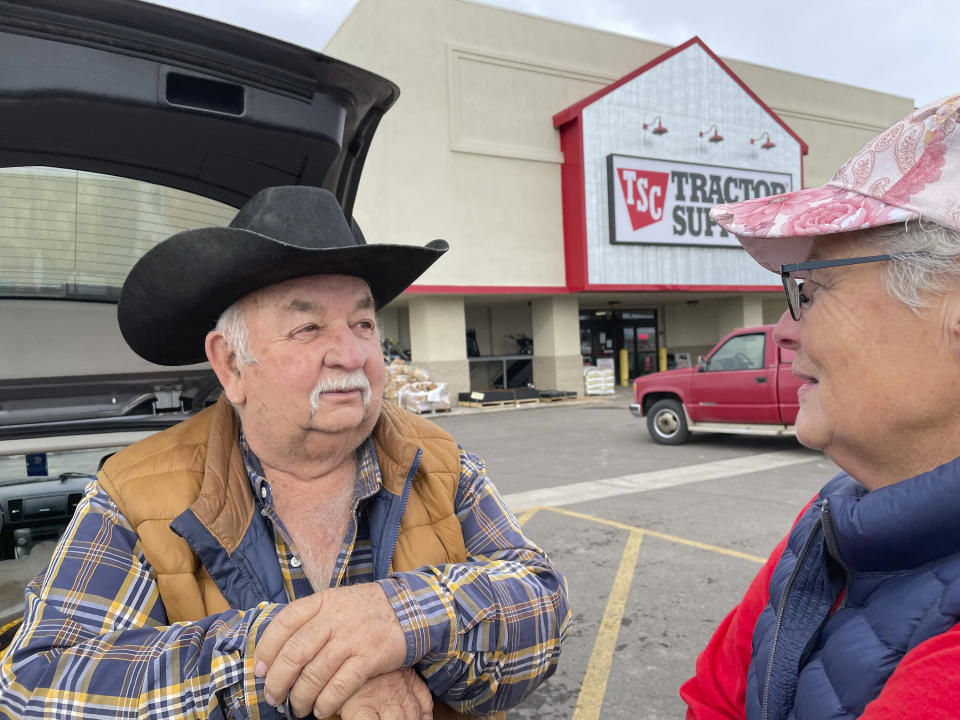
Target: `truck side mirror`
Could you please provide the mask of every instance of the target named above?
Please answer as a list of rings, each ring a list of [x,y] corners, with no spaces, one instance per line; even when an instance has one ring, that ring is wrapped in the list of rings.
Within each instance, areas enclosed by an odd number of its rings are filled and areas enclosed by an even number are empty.
[[[697,371],[702,372],[706,371],[706,363],[702,355],[699,355],[697,362]]]

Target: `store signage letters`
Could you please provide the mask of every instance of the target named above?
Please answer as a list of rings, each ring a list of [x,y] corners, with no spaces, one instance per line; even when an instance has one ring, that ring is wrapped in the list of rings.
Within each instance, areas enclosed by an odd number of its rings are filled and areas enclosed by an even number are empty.
[[[788,174],[668,161],[611,154],[607,157],[608,171],[608,195],[611,243],[642,243],[704,245],[737,245],[736,241],[709,219],[709,208],[725,202],[734,202],[783,193],[792,190],[792,176]]]

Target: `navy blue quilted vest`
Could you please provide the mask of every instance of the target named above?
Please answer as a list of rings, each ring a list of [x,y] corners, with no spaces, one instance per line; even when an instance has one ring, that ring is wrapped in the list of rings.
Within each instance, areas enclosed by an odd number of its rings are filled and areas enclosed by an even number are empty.
[[[960,458],[924,474],[871,492],[844,473],[829,482],[792,531],[785,550],[770,580],[770,601],[755,625],[746,696],[746,715],[751,720],[854,718],[877,696],[903,656],[920,643],[951,628],[960,618]]]

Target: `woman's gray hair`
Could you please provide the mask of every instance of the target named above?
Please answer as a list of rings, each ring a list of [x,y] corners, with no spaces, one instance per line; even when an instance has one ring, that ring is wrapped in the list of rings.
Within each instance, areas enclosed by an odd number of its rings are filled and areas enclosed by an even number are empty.
[[[244,300],[241,299],[230,306],[221,314],[214,329],[223,335],[228,347],[235,355],[240,365],[251,365],[257,362],[249,346],[246,326],[241,305]]]
[[[911,221],[904,224],[890,225],[864,231],[864,239],[881,247],[885,253],[900,256],[885,264],[884,283],[889,295],[907,305],[917,313],[932,305],[929,298],[960,286],[960,233],[932,222]]]

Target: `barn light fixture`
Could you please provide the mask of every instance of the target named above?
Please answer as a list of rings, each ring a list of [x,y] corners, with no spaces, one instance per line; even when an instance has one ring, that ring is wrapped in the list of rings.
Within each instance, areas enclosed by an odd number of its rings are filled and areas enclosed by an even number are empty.
[[[643,129],[645,130],[649,128],[649,126],[656,122],[656,126],[652,128],[651,132],[655,135],[660,135],[665,134],[669,131],[662,123],[659,114],[656,118],[648,123],[643,123]]]
[[[766,137],[766,141],[761,144],[761,149],[768,150],[776,147],[776,144],[771,140],[769,132],[765,132],[756,138],[751,138],[750,141],[751,144],[755,144],[755,142],[760,140],[761,138]]]
[[[718,143],[723,141],[725,139],[719,133],[717,124],[713,124],[708,130],[699,132],[699,136],[702,138],[703,137],[712,130],[713,134],[708,137],[708,141],[712,143]]]

